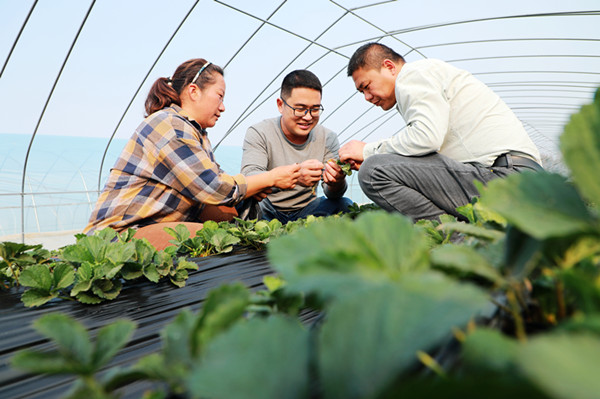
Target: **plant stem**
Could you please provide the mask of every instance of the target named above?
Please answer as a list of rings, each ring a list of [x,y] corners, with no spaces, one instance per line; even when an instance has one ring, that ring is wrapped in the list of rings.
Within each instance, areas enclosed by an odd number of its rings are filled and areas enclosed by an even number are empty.
[[[515,325],[515,334],[518,340],[522,342],[526,342],[527,340],[524,324],[520,311],[520,307],[514,291],[511,288],[506,294],[508,300]]]
[[[83,375],[80,377],[84,385],[88,387],[90,391],[95,393],[95,397],[100,398],[104,398],[109,397],[104,390],[103,386],[96,381],[96,380],[93,375],[94,374],[86,374],[88,375]]]
[[[565,318],[566,316],[566,307],[564,297],[564,285],[562,281],[561,280],[557,280],[556,285],[556,295],[557,299],[558,315],[558,319],[561,320]]]
[[[16,275],[14,268],[13,270],[13,265],[12,263],[8,263],[8,267],[10,268],[11,272],[11,273],[13,277],[16,282],[16,286],[18,287],[20,286],[17,274]]]

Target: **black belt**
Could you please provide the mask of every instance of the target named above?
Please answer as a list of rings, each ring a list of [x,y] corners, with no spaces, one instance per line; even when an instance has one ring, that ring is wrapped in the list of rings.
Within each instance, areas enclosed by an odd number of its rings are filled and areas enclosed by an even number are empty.
[[[542,166],[532,160],[528,158],[514,155],[507,153],[501,155],[497,157],[492,166],[493,167],[511,167],[515,166],[520,167],[526,167],[535,170],[543,170]]]

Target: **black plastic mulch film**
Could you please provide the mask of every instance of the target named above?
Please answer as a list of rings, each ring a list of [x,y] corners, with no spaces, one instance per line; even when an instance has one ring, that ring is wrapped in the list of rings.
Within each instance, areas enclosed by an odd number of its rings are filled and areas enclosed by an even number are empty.
[[[59,398],[67,392],[75,379],[67,376],[46,376],[32,375],[10,367],[10,359],[18,350],[25,349],[47,350],[51,348],[50,343],[32,328],[32,322],[45,313],[61,312],[77,319],[93,334],[98,328],[124,317],[137,323],[137,328],[131,340],[105,368],[132,366],[141,358],[159,350],[161,346],[159,333],[185,307],[196,312],[200,309],[209,291],[223,284],[239,281],[252,290],[263,289],[262,278],[273,273],[264,251],[227,254],[191,260],[199,265],[199,271],[191,271],[185,287],[179,289],[166,280],[156,284],[146,281],[125,283],[119,296],[114,300],[95,305],[89,305],[63,300],[54,300],[38,308],[25,308],[20,299],[23,288],[0,292],[0,398],[10,399],[23,398]],[[153,385],[149,382],[137,382],[118,390],[126,398],[138,398]]]

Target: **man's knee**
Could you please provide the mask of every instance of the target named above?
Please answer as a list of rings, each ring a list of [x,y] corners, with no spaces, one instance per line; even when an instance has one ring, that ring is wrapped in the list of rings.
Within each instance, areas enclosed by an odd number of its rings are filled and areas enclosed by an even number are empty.
[[[363,183],[368,183],[372,174],[372,163],[371,161],[372,157],[369,157],[363,161],[358,172],[358,181],[362,188]]]
[[[381,180],[382,178],[380,157],[374,155],[364,160],[358,172],[358,181],[361,188],[365,192],[373,190],[373,182],[376,180]]]

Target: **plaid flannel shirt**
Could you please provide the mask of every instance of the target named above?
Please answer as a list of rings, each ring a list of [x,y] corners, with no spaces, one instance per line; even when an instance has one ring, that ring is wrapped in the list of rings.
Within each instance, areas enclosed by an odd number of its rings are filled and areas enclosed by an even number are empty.
[[[136,228],[159,222],[199,222],[198,218],[206,204],[233,206],[242,200],[246,193],[247,186],[245,177],[240,174],[233,176],[224,173],[216,162],[205,130],[196,122],[188,118],[180,107],[174,104],[149,116],[142,122],[126,145],[111,171],[107,182],[98,200],[84,233],[88,233],[108,227],[121,231],[128,228]]]

